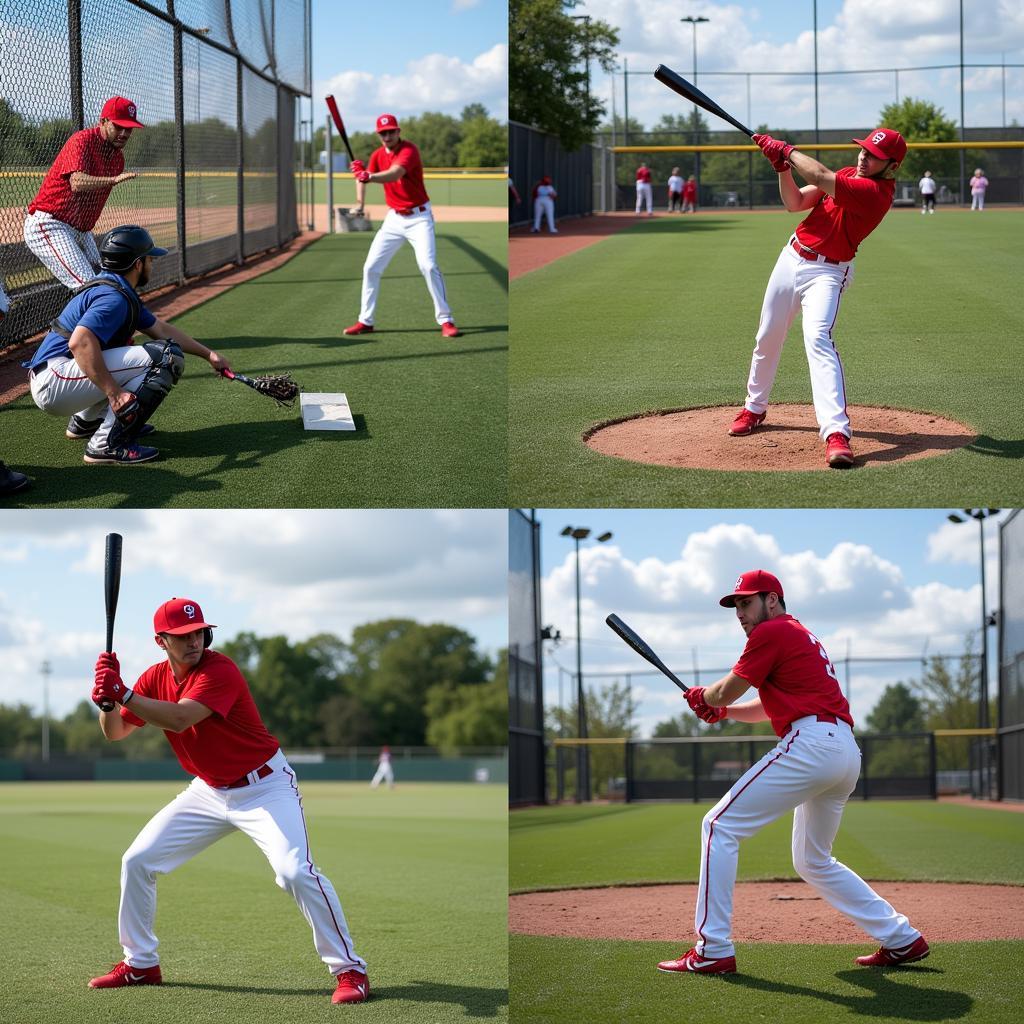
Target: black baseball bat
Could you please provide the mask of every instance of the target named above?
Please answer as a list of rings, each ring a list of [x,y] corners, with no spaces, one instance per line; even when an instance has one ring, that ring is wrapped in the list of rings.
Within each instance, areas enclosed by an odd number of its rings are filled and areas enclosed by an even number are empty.
[[[692,84],[677,73],[664,65],[659,65],[653,73],[656,79],[680,95],[733,125],[748,136],[752,137],[754,132],[726,111],[717,103]]]
[[[680,680],[661,660],[650,646],[630,627],[615,614],[609,614],[606,619],[606,624],[636,652],[674,682],[685,694],[690,688]]]
[[[111,654],[113,647],[113,631],[118,600],[121,571],[122,536],[116,533],[109,533],[106,538],[105,567],[105,583],[104,587],[106,615],[106,651]],[[99,704],[102,711],[109,712],[114,709],[114,701],[104,700]]]

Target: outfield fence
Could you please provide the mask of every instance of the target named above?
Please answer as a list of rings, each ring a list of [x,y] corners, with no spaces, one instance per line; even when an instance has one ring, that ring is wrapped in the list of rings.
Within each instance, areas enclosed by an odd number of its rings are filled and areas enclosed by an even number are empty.
[[[0,69],[0,272],[13,306],[0,328],[0,347],[23,340],[42,330],[66,303],[69,293],[30,252],[22,239],[26,209],[53,160],[72,132],[96,125],[105,99],[120,94],[134,101],[145,129],[135,129],[124,150],[126,171],[136,171],[139,177],[115,186],[93,231],[97,238],[118,224],[141,223],[170,254],[155,261],[149,289],[175,284],[283,244],[298,233],[295,178],[299,156],[299,101],[311,91],[310,0],[0,0],[0,25],[4,49]]]
[[[517,204],[510,193],[508,215],[510,226],[532,223],[534,214],[532,192],[534,187],[544,175],[550,177],[557,194],[555,213],[558,218],[588,215],[594,212],[594,199],[595,147],[588,144],[573,152],[566,151],[556,136],[517,122],[509,121],[509,149],[510,157],[509,174],[521,199]]]

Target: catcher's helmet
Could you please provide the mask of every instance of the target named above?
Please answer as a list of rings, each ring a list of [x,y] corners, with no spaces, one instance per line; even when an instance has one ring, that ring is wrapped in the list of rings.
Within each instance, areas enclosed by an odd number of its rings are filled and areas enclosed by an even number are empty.
[[[99,248],[101,265],[104,269],[116,271],[129,270],[137,259],[147,256],[163,256],[169,251],[155,245],[152,238],[147,230],[137,225],[122,225],[111,230],[104,238]]]

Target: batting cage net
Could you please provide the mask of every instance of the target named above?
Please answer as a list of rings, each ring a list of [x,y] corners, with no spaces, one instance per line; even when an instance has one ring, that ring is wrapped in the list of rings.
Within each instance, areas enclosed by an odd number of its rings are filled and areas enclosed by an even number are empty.
[[[134,130],[123,150],[125,170],[138,175],[114,186],[91,233],[97,241],[115,225],[140,223],[170,255],[155,260],[148,290],[176,283],[284,243],[298,233],[295,199],[299,97],[311,95],[310,0],[0,0],[0,28],[3,42],[0,81],[0,276],[12,306],[0,329],[0,346],[23,340],[45,328],[66,302],[70,291],[26,244],[26,213],[49,168],[73,132],[97,126],[105,101],[118,96],[132,100],[143,128]],[[58,237],[52,259],[61,261]]]
[[[549,177],[556,192],[555,209],[557,217],[587,215],[593,213],[595,148],[588,144],[573,152],[566,151],[556,137],[518,122],[509,121],[509,175],[520,197],[519,203],[509,194],[509,226],[532,223],[534,215],[533,190],[543,176]]]
[[[510,804],[544,803],[544,752],[540,606],[540,524],[531,516],[518,509],[509,511],[509,728],[511,773],[510,784]]]
[[[1000,599],[997,619],[999,627],[999,690],[998,707],[999,775],[1002,798],[1024,800],[1024,515],[1017,509],[1002,524],[1000,530]]]

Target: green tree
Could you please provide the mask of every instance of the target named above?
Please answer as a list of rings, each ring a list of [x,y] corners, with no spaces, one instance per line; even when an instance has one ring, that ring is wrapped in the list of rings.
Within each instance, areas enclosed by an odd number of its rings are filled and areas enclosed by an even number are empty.
[[[887,687],[865,720],[865,724],[870,732],[885,733],[919,732],[924,730],[924,721],[921,701],[915,697],[906,683],[898,682]]]
[[[489,114],[485,106],[479,103],[472,103],[464,107],[460,115],[460,119],[464,125],[479,118],[488,118]]]
[[[956,121],[946,117],[942,109],[929,101],[906,97],[898,104],[889,104],[883,107],[879,115],[881,124],[899,131],[907,141],[934,142],[955,141],[958,135]],[[949,178],[958,174],[959,157],[955,150],[914,150],[910,149],[899,171],[899,178],[916,182],[922,177],[925,170],[931,170],[934,178]]]
[[[567,150],[575,150],[592,138],[604,113],[604,105],[587,91],[587,58],[607,73],[615,69],[615,48],[619,40],[617,29],[599,19],[575,20],[569,12],[577,6],[577,0],[511,0],[509,7],[509,106],[510,118],[556,135]]]
[[[463,122],[463,135],[457,146],[457,167],[499,167],[508,164],[508,132],[507,127],[485,116]]]
[[[458,146],[462,136],[462,125],[454,117],[438,112],[428,111],[418,116],[409,118],[402,122],[402,137],[415,143],[419,149],[424,167],[450,167],[457,166],[458,156]]]

